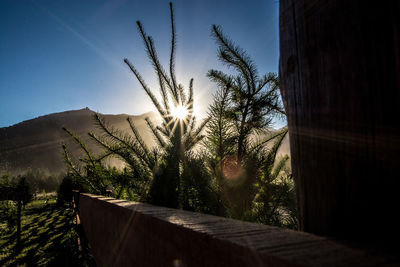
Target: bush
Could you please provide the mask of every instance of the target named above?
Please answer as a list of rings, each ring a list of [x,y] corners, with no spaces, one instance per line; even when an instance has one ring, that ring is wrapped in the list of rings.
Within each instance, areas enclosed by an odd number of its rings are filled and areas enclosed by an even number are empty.
[[[73,191],[75,189],[77,189],[76,183],[74,183],[73,179],[68,175],[64,177],[57,191],[57,205],[60,206],[65,205],[63,204],[68,204],[72,203]]]

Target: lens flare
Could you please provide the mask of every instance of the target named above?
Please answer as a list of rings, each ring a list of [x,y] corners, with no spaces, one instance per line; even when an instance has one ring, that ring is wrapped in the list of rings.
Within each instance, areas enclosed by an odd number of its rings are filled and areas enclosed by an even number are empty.
[[[232,155],[227,157],[222,160],[221,165],[221,169],[224,176],[226,180],[233,182],[233,181],[237,181],[242,174],[243,170],[240,162],[236,156]]]

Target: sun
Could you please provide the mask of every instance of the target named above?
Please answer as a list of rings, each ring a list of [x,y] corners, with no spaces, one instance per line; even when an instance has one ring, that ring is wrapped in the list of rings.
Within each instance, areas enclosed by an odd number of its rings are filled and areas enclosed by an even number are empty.
[[[173,118],[182,120],[186,118],[188,116],[189,112],[187,108],[181,105],[179,105],[175,107],[171,110],[171,116],[172,114]]]

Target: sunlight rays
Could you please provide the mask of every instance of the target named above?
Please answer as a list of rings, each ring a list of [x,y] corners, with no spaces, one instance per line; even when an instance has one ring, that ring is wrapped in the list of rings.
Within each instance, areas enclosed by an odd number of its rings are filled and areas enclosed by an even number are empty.
[[[189,112],[188,108],[181,105],[178,105],[173,108],[172,107],[171,114],[174,119],[184,120],[189,114]]]
[[[173,135],[178,127],[179,126],[181,137],[184,133],[184,128],[190,127],[190,123],[194,118],[193,102],[191,102],[186,105],[179,104],[172,106],[168,113],[164,117],[168,120],[167,127],[170,127],[169,139]],[[172,125],[172,127],[169,126]]]

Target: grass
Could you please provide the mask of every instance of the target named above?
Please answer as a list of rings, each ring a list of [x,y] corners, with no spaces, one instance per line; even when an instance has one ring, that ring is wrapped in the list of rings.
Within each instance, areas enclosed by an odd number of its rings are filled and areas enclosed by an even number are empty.
[[[1,224],[0,239],[0,266],[94,266],[94,262],[87,249],[80,248],[78,244],[78,238],[73,221],[73,212],[72,208],[65,206],[61,207],[57,207],[55,201],[55,197],[51,197],[33,201],[25,207],[22,218],[21,249],[16,248],[16,227],[12,231],[8,231],[5,224]]]

